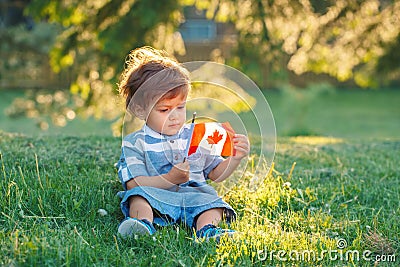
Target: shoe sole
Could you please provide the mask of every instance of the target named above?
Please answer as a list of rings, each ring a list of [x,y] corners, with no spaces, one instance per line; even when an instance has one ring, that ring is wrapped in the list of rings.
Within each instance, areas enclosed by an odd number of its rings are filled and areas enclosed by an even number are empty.
[[[140,222],[136,220],[127,220],[122,223],[121,224],[118,229],[118,233],[124,238],[132,236],[133,234],[144,235],[150,235],[150,232],[148,228]]]

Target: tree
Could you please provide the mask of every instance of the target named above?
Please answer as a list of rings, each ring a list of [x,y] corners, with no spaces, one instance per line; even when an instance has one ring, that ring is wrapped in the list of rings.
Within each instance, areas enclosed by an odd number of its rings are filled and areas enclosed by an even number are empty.
[[[199,10],[206,10],[207,17],[222,22],[233,22],[238,34],[237,44],[234,49],[235,56],[227,60],[227,64],[242,70],[261,85],[266,85],[272,80],[277,84],[285,82],[289,71],[299,74],[309,72],[329,74],[341,81],[354,80],[359,86],[366,87],[384,85],[400,76],[400,68],[398,64],[400,47],[400,0],[268,0],[97,0],[32,0],[26,12],[35,18],[62,25],[62,30],[50,52],[50,62],[53,70],[57,72],[64,68],[71,68],[76,75],[70,89],[78,113],[96,117],[115,118],[123,112],[123,107],[115,108],[116,99],[118,78],[124,66],[123,60],[131,49],[144,45],[150,45],[176,55],[185,53],[184,45],[177,28],[184,19],[183,7],[194,4]]]
[[[79,113],[91,116],[106,118],[114,118],[122,113],[122,108],[116,108],[117,83],[119,75],[124,67],[124,59],[132,49],[145,45],[151,45],[159,49],[163,49],[172,54],[184,54],[184,46],[180,35],[176,33],[176,29],[183,19],[182,10],[182,5],[186,1],[178,0],[168,0],[164,1],[152,0],[116,0],[110,1],[90,0],[86,1],[72,0],[32,0],[26,11],[37,20],[45,19],[50,23],[62,24],[63,29],[50,52],[50,63],[54,71],[58,72],[64,68],[72,68],[75,75],[70,90],[72,94],[79,97],[74,100]]]
[[[340,0],[336,1],[298,0],[213,0],[209,1],[197,0],[196,6],[201,9],[206,9],[208,17],[221,21],[233,21],[239,34],[236,50],[237,56],[231,64],[246,70],[257,80],[261,82],[264,75],[263,70],[268,69],[268,74],[279,73],[285,69],[300,74],[307,72],[324,73],[331,75],[341,81],[353,80],[361,87],[374,87],[384,85],[400,76],[400,67],[398,63],[400,44],[400,1],[376,0]]]

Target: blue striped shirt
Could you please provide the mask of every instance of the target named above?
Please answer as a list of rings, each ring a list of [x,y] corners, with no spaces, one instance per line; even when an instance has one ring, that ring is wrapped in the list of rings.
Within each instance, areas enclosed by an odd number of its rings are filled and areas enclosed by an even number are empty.
[[[128,135],[123,139],[121,156],[116,166],[118,170],[118,175],[126,191],[126,182],[138,176],[155,176],[168,173],[174,165],[184,161],[186,150],[190,136],[190,125],[186,125],[176,134],[172,136],[163,135],[153,130],[145,124],[141,130],[132,133]],[[211,155],[199,147],[198,151],[187,158],[190,166],[190,180],[202,184],[208,179],[208,174],[224,159],[220,156]]]

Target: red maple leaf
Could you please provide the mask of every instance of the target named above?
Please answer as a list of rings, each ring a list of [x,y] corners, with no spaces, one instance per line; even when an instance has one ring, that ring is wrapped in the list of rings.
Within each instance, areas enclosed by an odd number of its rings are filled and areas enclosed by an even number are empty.
[[[220,134],[218,130],[216,130],[212,133],[214,134],[207,137],[207,139],[208,143],[212,145],[215,144],[217,144],[221,139],[222,141],[223,135],[224,134]]]

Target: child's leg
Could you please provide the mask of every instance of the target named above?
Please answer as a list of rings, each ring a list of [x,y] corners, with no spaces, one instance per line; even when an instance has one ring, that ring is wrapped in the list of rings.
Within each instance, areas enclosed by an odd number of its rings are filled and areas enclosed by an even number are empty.
[[[222,220],[223,212],[223,208],[214,208],[205,211],[198,216],[196,223],[196,230],[199,230],[204,226],[208,224],[218,225],[218,223]]]
[[[129,216],[132,218],[141,219],[139,220],[145,219],[149,221],[149,222],[153,222],[153,212],[152,208],[146,199],[140,196],[133,196],[129,198],[129,207],[130,205],[129,212]]]

